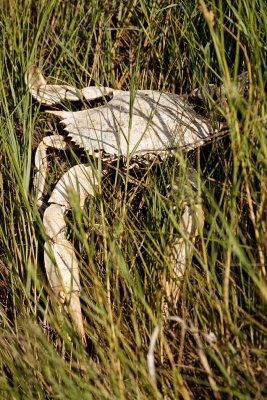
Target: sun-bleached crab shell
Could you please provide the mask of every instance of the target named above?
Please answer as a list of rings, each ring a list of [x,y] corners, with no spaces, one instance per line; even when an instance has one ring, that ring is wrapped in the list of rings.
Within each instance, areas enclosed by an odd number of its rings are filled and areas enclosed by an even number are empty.
[[[148,90],[133,92],[114,91],[114,98],[103,106],[76,112],[60,111],[48,111],[60,117],[71,140],[91,154],[97,151],[103,151],[108,154],[119,156],[132,156],[145,153],[169,150],[182,147],[192,149],[204,143],[209,138],[213,131],[211,123],[208,119],[196,113],[184,97],[174,94]]]

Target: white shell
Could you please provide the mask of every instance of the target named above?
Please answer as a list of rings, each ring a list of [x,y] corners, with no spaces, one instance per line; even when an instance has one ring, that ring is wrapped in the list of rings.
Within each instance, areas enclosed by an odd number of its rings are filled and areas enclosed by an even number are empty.
[[[103,151],[108,154],[127,157],[171,150],[182,147],[192,149],[204,143],[214,132],[210,121],[204,117],[196,113],[188,102],[181,96],[175,94],[146,90],[140,90],[135,93],[118,91],[114,91],[114,98],[103,106],[76,112],[60,111],[48,111],[53,114],[60,117],[71,140],[91,154],[97,151]]]

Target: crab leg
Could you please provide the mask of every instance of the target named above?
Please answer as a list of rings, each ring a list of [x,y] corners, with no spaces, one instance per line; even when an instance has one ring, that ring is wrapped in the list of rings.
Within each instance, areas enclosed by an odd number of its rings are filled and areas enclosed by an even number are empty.
[[[68,85],[48,85],[45,79],[37,67],[33,64],[28,70],[25,75],[25,82],[29,89],[33,97],[39,102],[43,104],[49,105],[53,105],[61,102],[65,100],[74,101],[85,100],[90,101],[106,96],[113,97],[113,89],[108,87],[94,86],[86,87],[80,90],[79,90],[72,86]]]
[[[45,255],[44,259],[47,276],[52,289],[58,299],[66,308],[70,316],[76,331],[81,339],[82,343],[86,346],[86,340],[82,316],[80,301],[80,285],[78,261],[73,247],[65,236],[66,223],[64,219],[65,214],[71,207],[69,196],[70,192],[77,194],[79,198],[80,205],[83,209],[85,200],[88,195],[94,195],[94,188],[97,183],[95,176],[91,167],[87,165],[77,165],[69,170],[60,180],[53,191],[49,200],[50,205],[44,213],[43,221],[48,240],[45,245]]]
[[[66,142],[64,136],[56,135],[52,135],[43,138],[43,139],[38,146],[35,156],[35,166],[37,171],[34,177],[33,184],[34,192],[38,207],[42,207],[43,201],[42,201],[45,191],[46,179],[48,171],[47,150],[49,148],[60,150],[68,150],[73,147],[70,143]]]
[[[176,239],[172,245],[169,258],[171,266],[171,276],[169,282],[167,282],[167,298],[175,305],[178,297],[179,283],[185,272],[186,267],[190,265],[193,254],[194,246],[194,241],[199,234],[199,230],[203,227],[204,221],[204,213],[201,204],[201,200],[198,194],[197,173],[192,167],[186,173],[187,180],[184,186],[184,200],[182,205],[183,209],[183,213],[179,222],[180,237]],[[177,178],[172,184],[172,189],[173,193],[178,192],[179,182]]]

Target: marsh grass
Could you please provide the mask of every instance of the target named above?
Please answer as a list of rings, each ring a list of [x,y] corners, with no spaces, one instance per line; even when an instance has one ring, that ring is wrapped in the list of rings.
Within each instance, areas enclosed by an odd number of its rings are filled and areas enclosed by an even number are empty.
[[[266,280],[266,205],[267,185],[266,98],[266,48],[267,12],[264,0],[222,1],[197,2],[137,1],[78,1],[63,2],[49,0],[45,1],[2,1],[0,7],[0,163],[0,271],[1,275],[0,296],[0,398],[46,399],[150,399],[205,398],[260,399],[266,396],[266,335],[267,331],[266,310],[267,291]],[[46,75],[78,87],[97,84],[126,89],[149,88],[185,93],[209,83],[225,83],[228,99],[228,109],[222,112],[229,129],[229,135],[223,139],[185,156],[182,162],[166,162],[151,169],[136,187],[119,170],[115,170],[112,179],[103,179],[95,199],[88,199],[85,211],[81,212],[73,195],[74,212],[67,216],[69,238],[74,241],[79,257],[82,281],[82,303],[88,341],[88,349],[83,349],[74,332],[67,316],[59,312],[47,283],[43,266],[44,231],[42,224],[42,211],[38,210],[30,194],[32,184],[34,151],[42,136],[58,130],[56,122],[31,100],[22,76],[31,63],[39,64]],[[152,332],[161,319],[164,293],[164,277],[171,269],[165,252],[170,244],[170,232],[177,232],[179,216],[180,193],[173,199],[168,198],[168,186],[178,174],[182,183],[189,164],[197,168],[205,217],[205,224],[195,245],[194,257],[181,283],[177,305],[169,304],[169,312],[197,329],[197,333],[183,332],[176,322],[163,322],[155,350],[157,387],[150,381],[146,357]],[[49,183],[51,189],[63,171],[76,162],[75,157],[51,152]],[[229,80],[245,69],[249,72],[252,82],[247,100],[236,94]],[[213,332],[217,338],[216,344],[208,344],[200,333]],[[218,117],[211,98],[207,105],[215,124]]]

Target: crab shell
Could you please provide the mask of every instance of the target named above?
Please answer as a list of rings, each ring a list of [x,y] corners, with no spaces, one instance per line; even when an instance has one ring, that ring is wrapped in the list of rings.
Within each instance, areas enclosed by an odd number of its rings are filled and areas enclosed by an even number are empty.
[[[134,93],[114,90],[112,99],[102,106],[96,108],[73,112],[65,111],[47,111],[60,118],[70,139],[77,145],[90,154],[101,151],[107,154],[126,157],[132,157],[151,153],[170,152],[179,148],[193,149],[204,144],[214,131],[210,120],[196,113],[191,105],[181,96],[174,94],[148,90],[139,90]]]

